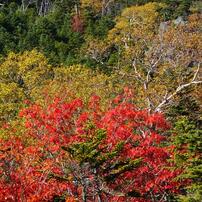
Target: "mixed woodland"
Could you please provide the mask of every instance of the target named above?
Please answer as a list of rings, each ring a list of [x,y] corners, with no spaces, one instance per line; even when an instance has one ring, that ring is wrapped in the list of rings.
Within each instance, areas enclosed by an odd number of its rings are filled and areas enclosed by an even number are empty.
[[[202,202],[202,115],[202,93],[201,89],[202,79],[202,2],[194,0],[31,0],[0,0],[0,202],[144,202]]]

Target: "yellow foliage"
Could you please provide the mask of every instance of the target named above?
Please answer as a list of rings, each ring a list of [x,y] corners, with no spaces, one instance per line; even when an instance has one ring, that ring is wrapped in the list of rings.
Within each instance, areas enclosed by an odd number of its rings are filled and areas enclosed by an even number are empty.
[[[0,128],[0,138],[3,139],[8,139],[13,136],[18,137],[19,137],[23,138],[26,133],[26,127],[24,125],[24,121],[19,119],[15,120],[13,120],[9,122],[3,124]],[[25,138],[22,140],[26,143],[30,143],[32,141],[30,137],[29,140]]]
[[[81,6],[84,7],[91,7],[92,6],[93,7],[95,11],[100,11],[102,8],[102,1],[104,0],[81,0]]]
[[[102,63],[102,59],[103,55],[107,52],[108,48],[110,47],[107,41],[102,39],[103,40],[92,38],[93,37],[88,37],[87,39],[86,37],[86,42],[84,46],[83,46],[81,50],[82,52],[82,54],[86,55],[94,60],[99,63]]]
[[[121,50],[120,57],[122,58],[121,62],[121,66],[131,65],[133,60],[141,60],[144,55],[144,53],[148,48],[151,44],[156,35],[161,19],[161,17],[158,11],[160,9],[166,7],[166,5],[161,3],[150,3],[140,6],[132,6],[123,10],[121,16],[117,18],[115,27],[109,31],[108,36],[108,41],[112,44],[119,45]]]
[[[140,38],[147,39],[151,39],[153,36],[160,21],[160,15],[158,12],[159,9],[165,7],[165,4],[159,3],[149,3],[142,6],[134,6],[124,9],[120,17],[117,18],[117,22],[114,28],[109,32],[108,39],[113,42],[118,43],[124,44],[126,47],[129,46],[131,40],[137,42]]]
[[[26,51],[21,54],[10,53],[0,65],[0,113],[1,117],[0,121],[12,119],[16,114],[22,103],[24,99],[30,99],[34,100],[36,95],[38,94],[38,90],[52,75],[51,67],[48,64],[47,59],[40,53],[35,50],[31,51]]]
[[[11,119],[14,114],[16,114],[17,110],[21,105],[22,100],[25,98],[23,91],[19,88],[18,87],[16,83],[10,83],[4,84],[6,83],[0,83],[0,121],[7,119],[5,120]]]
[[[84,7],[89,7],[94,8],[92,9],[96,12],[101,12],[102,10],[102,12],[112,3],[116,2],[118,0],[80,0],[81,6],[81,7],[86,8]]]
[[[3,63],[0,66],[0,74],[1,82],[5,82],[6,83],[10,82],[14,82],[18,84],[20,87],[20,85],[27,89],[28,91],[31,90],[37,86],[41,85],[45,80],[51,76],[51,68],[48,64],[47,60],[44,55],[43,55],[35,50],[31,51],[26,51],[22,54],[20,54],[10,53]]]
[[[49,99],[52,97],[57,96],[62,97],[68,100],[78,97],[82,98],[86,103],[90,97],[95,94],[102,97],[102,102],[103,106],[108,103],[110,98],[114,97],[121,92],[121,86],[116,80],[115,76],[108,76],[102,73],[90,70],[85,67],[81,65],[75,65],[68,67],[59,67],[54,69],[54,79],[44,88],[43,92],[42,97],[48,95]],[[44,98],[40,99],[43,100]]]

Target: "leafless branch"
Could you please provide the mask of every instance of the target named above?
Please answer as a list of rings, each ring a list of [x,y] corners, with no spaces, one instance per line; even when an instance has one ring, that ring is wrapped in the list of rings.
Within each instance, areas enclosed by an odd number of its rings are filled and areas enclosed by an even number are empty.
[[[202,82],[202,80],[196,80],[200,69],[200,63],[199,63],[196,71],[192,79],[189,83],[183,84],[178,86],[177,88],[172,94],[168,95],[167,91],[163,99],[160,104],[156,107],[154,111],[156,112],[160,112],[162,107],[166,104],[170,102],[174,96],[182,90],[194,84],[201,84]]]

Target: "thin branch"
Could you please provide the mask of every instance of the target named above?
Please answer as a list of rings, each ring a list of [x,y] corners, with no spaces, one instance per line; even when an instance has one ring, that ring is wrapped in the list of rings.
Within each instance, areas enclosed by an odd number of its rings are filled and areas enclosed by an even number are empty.
[[[166,96],[165,94],[163,101],[158,105],[154,111],[157,112],[161,111],[161,108],[166,104],[178,93],[182,90],[194,84],[201,84],[202,82],[202,80],[197,81],[196,79],[199,72],[200,67],[200,63],[199,62],[198,67],[191,81],[188,83],[178,86],[176,90],[172,94],[168,96],[166,92]]]

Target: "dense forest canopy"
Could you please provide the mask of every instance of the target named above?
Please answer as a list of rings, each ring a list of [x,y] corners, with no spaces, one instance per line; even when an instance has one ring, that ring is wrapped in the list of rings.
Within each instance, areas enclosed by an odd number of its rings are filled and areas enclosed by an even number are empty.
[[[201,118],[202,94],[201,90],[202,36],[202,2],[197,0],[32,0],[0,0],[0,202],[38,202],[42,201],[65,202],[106,202],[110,201],[127,202],[202,202],[202,163]]]

